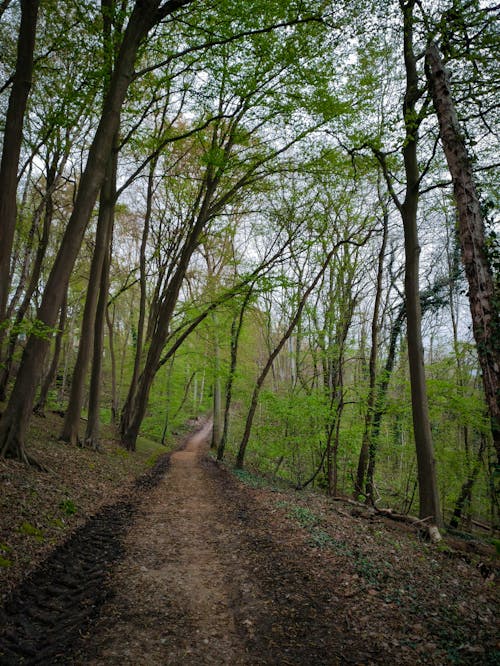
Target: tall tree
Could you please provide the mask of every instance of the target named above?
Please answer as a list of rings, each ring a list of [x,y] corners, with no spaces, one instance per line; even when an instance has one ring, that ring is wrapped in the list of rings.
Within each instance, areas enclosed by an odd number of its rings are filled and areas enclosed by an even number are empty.
[[[35,41],[39,4],[39,0],[21,0],[21,18],[17,46],[17,59],[6,117],[0,171],[0,326],[4,326],[4,321],[10,282],[10,261],[15,228],[17,207],[16,202],[18,169],[23,133],[23,123],[32,80]]]
[[[25,449],[25,435],[33,405],[35,390],[43,368],[43,362],[49,346],[47,336],[40,335],[40,330],[52,329],[63,300],[69,278],[75,261],[104,176],[114,137],[118,129],[120,112],[126,93],[134,74],[134,66],[139,48],[152,27],[181,7],[189,4],[193,0],[168,0],[162,4],[159,0],[136,0],[121,42],[116,64],[110,81],[101,116],[89,152],[85,169],[82,175],[72,214],[69,220],[54,264],[48,279],[37,315],[38,330],[30,336],[26,345],[14,387],[0,424],[0,455],[14,457],[29,463],[30,458]]]
[[[431,42],[426,51],[426,71],[439,124],[443,147],[453,183],[453,187],[458,216],[458,235],[460,242],[462,258],[468,283],[468,293],[474,333],[491,424],[491,428],[498,464],[500,465],[500,296],[497,292],[488,253],[480,201],[475,186],[471,161],[468,155],[461,128],[456,113],[446,70],[437,46]]]
[[[404,163],[405,179],[404,199],[401,201],[394,188],[387,166],[386,156],[377,149],[373,150],[380,162],[391,195],[403,221],[405,255],[405,299],[407,322],[408,356],[409,362],[414,436],[417,456],[420,511],[421,518],[431,519],[437,526],[442,523],[429,412],[424,364],[421,324],[421,311],[419,293],[419,261],[420,251],[417,218],[421,178],[417,153],[420,126],[426,114],[426,100],[419,106],[423,92],[417,67],[418,61],[414,43],[416,0],[399,0],[403,24],[403,54],[405,77],[405,89],[402,109],[405,135],[401,151]]]

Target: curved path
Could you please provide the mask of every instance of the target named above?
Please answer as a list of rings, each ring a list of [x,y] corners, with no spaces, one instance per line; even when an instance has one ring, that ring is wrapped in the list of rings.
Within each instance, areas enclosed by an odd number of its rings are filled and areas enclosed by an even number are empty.
[[[232,526],[223,520],[224,510],[215,483],[202,459],[212,427],[208,424],[187,441],[185,448],[172,454],[169,472],[144,502],[133,527],[125,541],[127,556],[119,566],[113,581],[114,597],[102,608],[100,620],[86,641],[94,654],[90,660],[82,657],[82,664],[247,664],[246,651],[236,629],[235,612],[239,612],[238,595],[232,583],[232,565],[238,551]]]

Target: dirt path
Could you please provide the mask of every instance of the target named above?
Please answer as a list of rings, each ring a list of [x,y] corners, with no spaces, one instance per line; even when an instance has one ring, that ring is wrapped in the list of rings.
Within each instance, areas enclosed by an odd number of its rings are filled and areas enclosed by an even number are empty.
[[[355,518],[321,499],[243,485],[206,455],[209,426],[189,438],[183,449],[161,459],[153,469],[138,479],[132,492],[93,516],[20,585],[0,612],[0,665],[59,664],[79,666],[128,665],[140,666],[269,665],[321,666],[387,664],[398,666],[498,663],[494,624],[495,593],[489,581],[482,582],[475,565],[453,560],[410,537],[384,530],[382,523]]]
[[[125,542],[127,556],[120,565],[114,579],[115,597],[102,609],[101,619],[88,640],[94,654],[91,660],[82,658],[82,663],[101,664],[246,664],[245,650],[235,626],[234,611],[235,594],[231,584],[232,547],[234,538],[229,525],[223,521],[223,511],[213,482],[200,460],[211,429],[208,425],[189,439],[184,449],[171,455],[169,473],[146,499],[136,521]]]

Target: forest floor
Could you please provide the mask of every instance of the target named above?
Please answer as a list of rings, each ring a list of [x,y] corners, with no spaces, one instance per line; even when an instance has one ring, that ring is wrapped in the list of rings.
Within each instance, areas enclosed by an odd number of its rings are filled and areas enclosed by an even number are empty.
[[[4,607],[0,612],[0,664],[145,665],[262,664],[330,665],[341,664],[500,664],[496,562],[492,558],[455,550],[449,544],[432,546],[406,527],[377,516],[368,517],[356,507],[314,493],[280,489],[247,474],[236,476],[208,456],[208,424],[173,453],[161,456],[152,467],[144,452],[137,457],[122,455],[110,445],[104,454],[72,450],[54,441],[33,451],[51,471],[42,474],[8,461],[0,461],[0,555],[12,565],[0,568]]]

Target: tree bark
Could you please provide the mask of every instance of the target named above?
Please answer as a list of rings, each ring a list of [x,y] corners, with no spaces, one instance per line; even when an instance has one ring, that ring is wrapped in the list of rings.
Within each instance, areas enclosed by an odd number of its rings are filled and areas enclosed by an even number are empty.
[[[40,394],[37,402],[34,408],[34,412],[41,416],[44,416],[45,407],[49,391],[57,372],[66,322],[67,310],[67,293],[62,303],[61,308],[57,333],[55,343],[54,352],[50,367],[42,383]]]
[[[243,324],[244,316],[252,295],[254,284],[252,283],[246,294],[239,313],[239,317],[233,319],[231,330],[230,355],[230,367],[225,389],[225,400],[222,435],[220,439],[217,451],[217,460],[222,462],[224,455],[225,449],[227,441],[229,426],[229,417],[232,398],[232,392],[234,380],[236,374],[239,340]]]
[[[426,52],[426,70],[433,101],[439,124],[442,144],[452,179],[454,194],[458,215],[458,224],[462,258],[469,287],[468,294],[474,334],[491,425],[491,429],[498,463],[500,466],[500,345],[499,294],[495,292],[495,284],[487,255],[484,225],[479,199],[475,187],[471,161],[467,153],[466,147],[456,113],[445,68],[436,45],[431,43]]]
[[[103,108],[103,112],[90,148],[86,166],[80,182],[73,211],[68,222],[57,256],[46,285],[37,317],[43,326],[50,329],[54,326],[81,243],[105,174],[106,165],[112,148],[113,137],[118,129],[120,112],[127,91],[134,74],[134,65],[140,44],[155,23],[192,0],[169,0],[159,10],[160,0],[137,0],[131,15],[121,43],[117,60]],[[29,462],[24,443],[26,432],[33,406],[35,390],[43,368],[43,362],[49,346],[47,338],[31,334],[25,349],[10,400],[0,422],[0,456],[9,456]]]
[[[411,391],[413,424],[418,472],[420,511],[421,518],[431,518],[438,525],[442,525],[442,519],[438,492],[425,377],[423,347],[421,331],[421,311],[419,293],[419,262],[420,248],[418,239],[417,216],[419,197],[420,176],[417,155],[418,133],[421,120],[417,107],[421,95],[417,70],[417,58],[414,52],[413,40],[414,20],[413,12],[417,0],[400,0],[400,5],[403,15],[403,50],[406,79],[406,86],[403,105],[405,136],[402,151],[406,179],[405,198],[401,203],[394,192],[384,160],[382,165],[389,189],[400,212],[403,224],[405,253],[405,302],[407,318],[407,336]]]
[[[17,206],[16,202],[17,188],[17,176],[23,133],[23,122],[32,81],[33,59],[39,4],[39,0],[21,0],[21,19],[17,45],[17,54],[16,67],[6,115],[0,171],[0,325],[4,322],[10,283],[9,276],[11,255],[16,222]]]
[[[85,445],[95,450],[99,450],[100,408],[103,352],[104,346],[104,329],[109,287],[109,275],[111,259],[111,247],[114,218],[114,209],[116,174],[116,152],[113,158],[113,181],[110,187],[106,187],[106,195],[111,197],[105,202],[109,219],[107,224],[108,234],[106,241],[106,252],[102,266],[98,301],[95,320],[94,331],[93,359],[89,392],[89,404],[86,431],[84,439]]]
[[[18,338],[18,327],[23,321],[39,282],[48,244],[53,215],[53,192],[56,181],[56,176],[58,157],[56,155],[47,170],[45,202],[39,210],[35,212],[35,217],[39,219],[43,207],[44,213],[41,237],[37,249],[28,285],[25,289],[23,298],[16,313],[14,326],[10,334],[6,354],[0,379],[0,400],[5,400],[6,392],[11,373],[14,355]],[[35,219],[32,229],[39,227]]]
[[[365,427],[358,465],[355,488],[356,500],[358,492],[365,493],[367,498],[371,497],[371,488],[365,488],[365,476],[369,460],[373,459],[372,468],[370,477],[366,479],[367,483],[371,487],[373,480],[374,458],[374,446],[376,446],[371,437],[374,417],[374,409],[376,397],[377,362],[378,356],[378,334],[380,326],[379,319],[380,306],[382,295],[383,270],[388,231],[388,212],[384,209],[383,221],[384,223],[382,241],[378,255],[377,267],[376,290],[371,326],[371,344],[369,364],[369,386],[365,419]]]
[[[60,439],[74,445],[79,444],[79,428],[84,398],[85,384],[93,344],[97,305],[100,292],[101,279],[105,256],[109,250],[107,246],[110,237],[108,227],[112,222],[112,211],[115,201],[109,197],[114,188],[113,182],[115,178],[116,166],[116,154],[112,153],[109,158],[104,181],[101,193],[94,249],[91,264],[79,341],[78,352],[71,383],[70,395]]]

